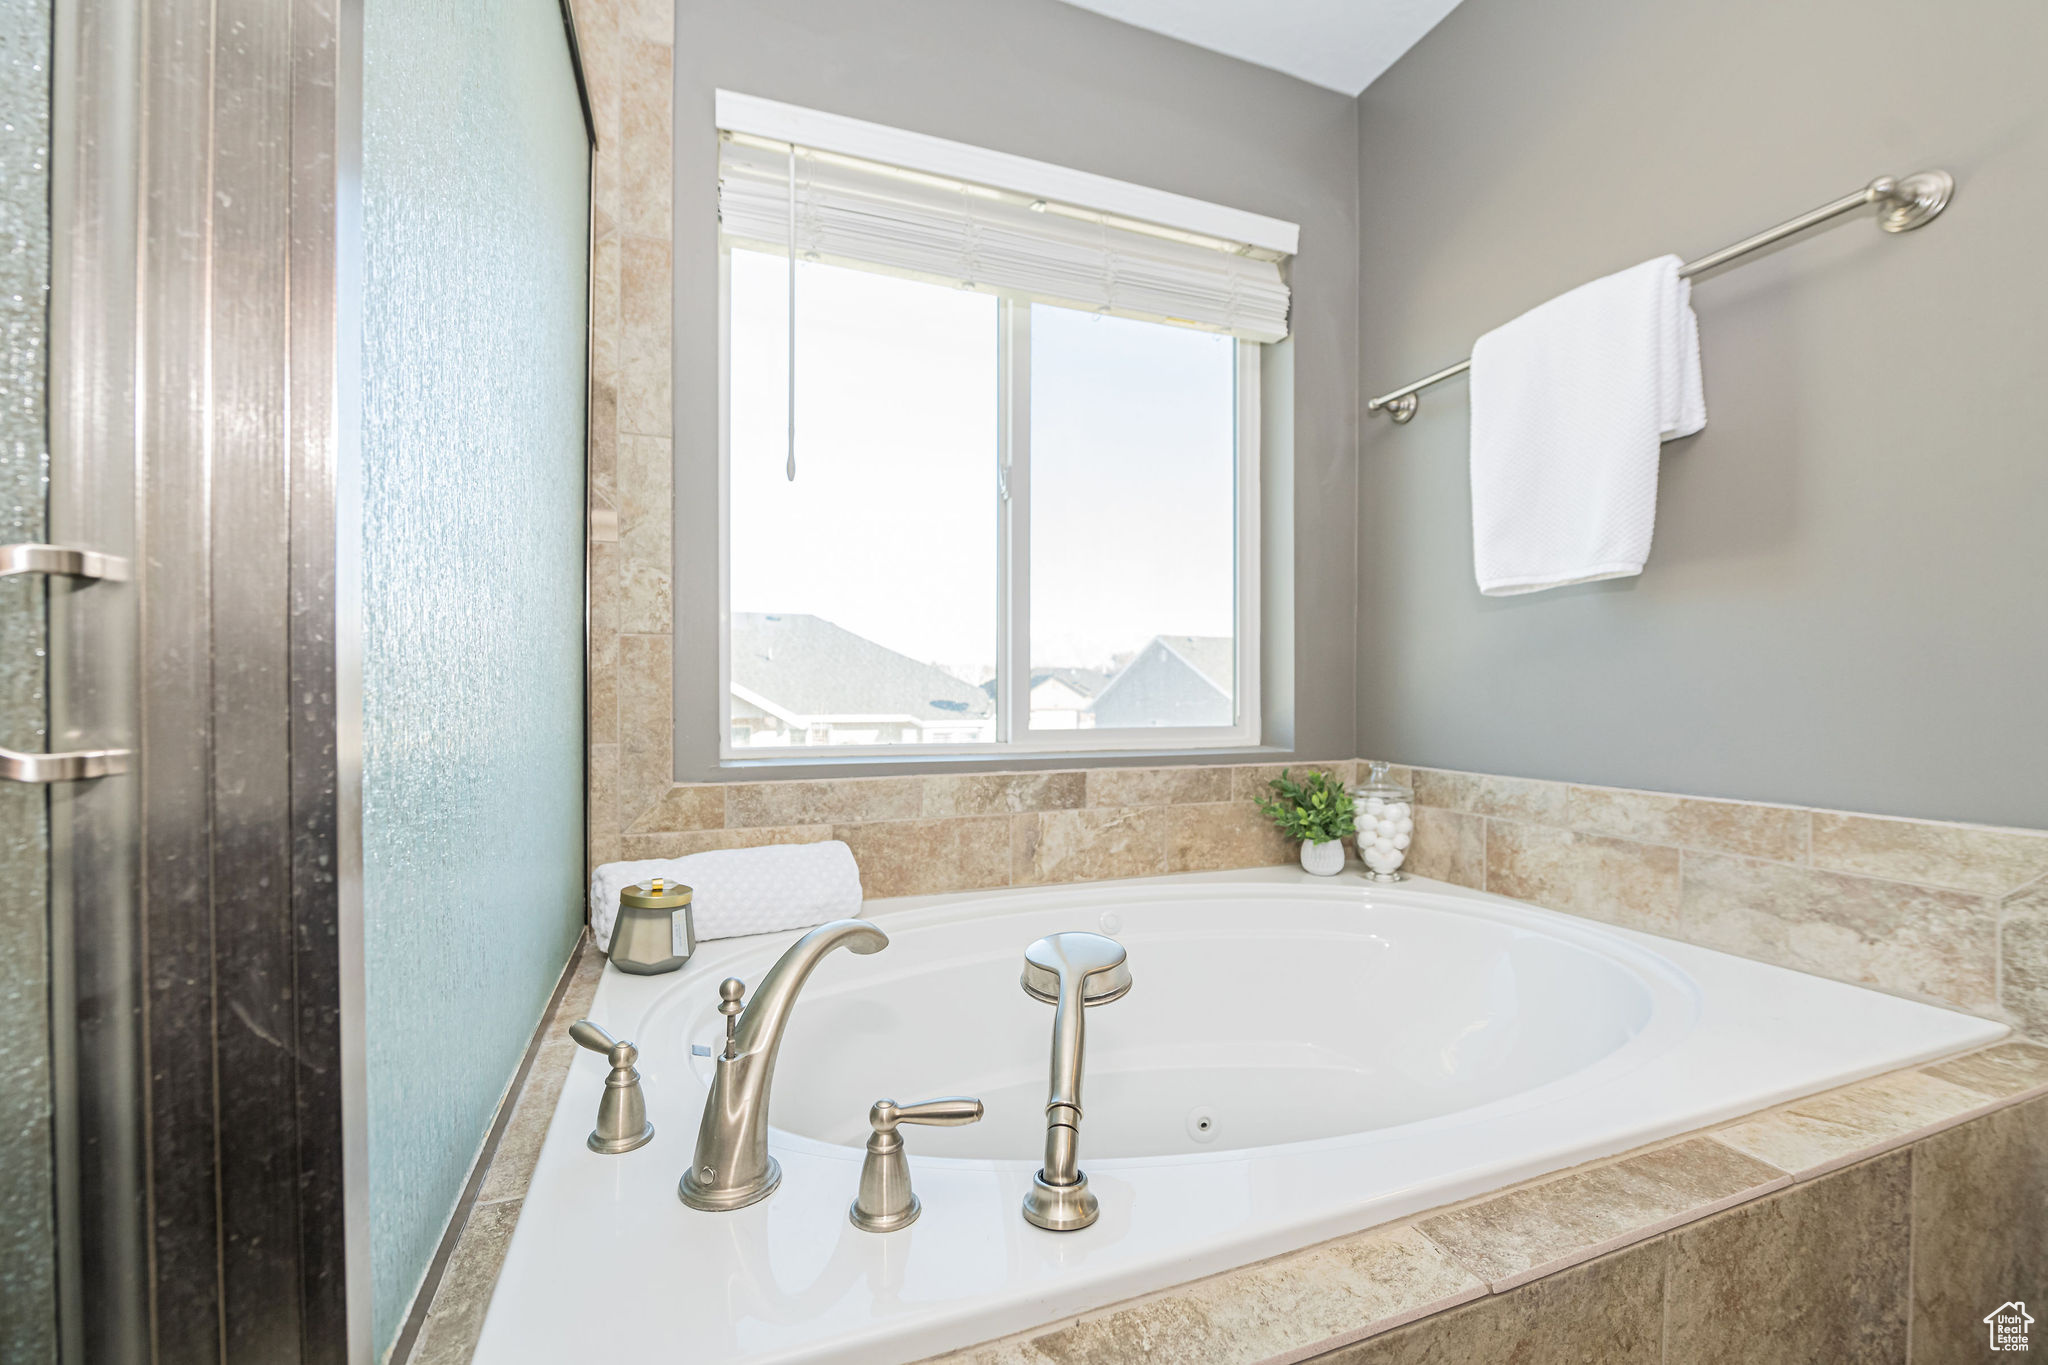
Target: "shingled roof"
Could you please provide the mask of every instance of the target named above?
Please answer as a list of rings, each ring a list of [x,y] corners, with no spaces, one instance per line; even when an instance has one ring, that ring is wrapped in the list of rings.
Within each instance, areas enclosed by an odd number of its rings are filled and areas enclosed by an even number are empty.
[[[925,722],[983,718],[993,713],[993,700],[980,688],[811,614],[733,613],[731,641],[731,682],[781,714],[808,718],[902,716]]]

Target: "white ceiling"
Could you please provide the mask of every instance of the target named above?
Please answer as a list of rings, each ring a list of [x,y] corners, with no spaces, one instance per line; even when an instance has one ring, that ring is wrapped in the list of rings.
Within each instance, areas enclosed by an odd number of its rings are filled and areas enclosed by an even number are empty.
[[[1132,25],[1287,74],[1348,95],[1357,95],[1453,8],[1458,0],[1065,0],[1069,3]]]

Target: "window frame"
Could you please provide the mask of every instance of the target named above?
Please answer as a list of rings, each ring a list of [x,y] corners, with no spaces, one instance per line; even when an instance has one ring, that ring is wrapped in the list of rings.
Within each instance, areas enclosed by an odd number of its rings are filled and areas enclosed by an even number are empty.
[[[718,267],[718,612],[718,760],[721,765],[769,766],[844,761],[952,759],[1205,753],[1259,747],[1262,733],[1261,662],[1260,380],[1264,345],[1243,339],[1235,341],[1235,641],[1234,723],[1227,726],[1032,730],[1029,724],[1030,511],[1030,296],[998,290],[998,371],[996,653],[996,740],[987,742],[736,747],[732,744],[730,391],[731,243],[720,240]]]

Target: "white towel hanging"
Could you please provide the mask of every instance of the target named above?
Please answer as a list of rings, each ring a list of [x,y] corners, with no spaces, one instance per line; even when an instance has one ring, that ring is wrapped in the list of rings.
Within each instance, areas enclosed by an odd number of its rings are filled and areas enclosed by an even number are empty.
[[[1483,335],[1473,347],[1471,367],[1471,462],[1475,574],[1482,594],[1508,595],[1641,573],[1652,542],[1661,442],[1693,434],[1706,424],[1696,321],[1679,257],[1666,255],[1576,288]]]

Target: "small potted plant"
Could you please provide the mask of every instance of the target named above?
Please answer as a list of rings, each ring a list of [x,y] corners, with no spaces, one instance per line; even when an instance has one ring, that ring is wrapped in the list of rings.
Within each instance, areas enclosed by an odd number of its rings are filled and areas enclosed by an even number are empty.
[[[1341,840],[1355,831],[1353,803],[1341,785],[1322,772],[1310,772],[1303,781],[1294,781],[1285,768],[1281,776],[1268,782],[1277,799],[1260,799],[1259,808],[1289,838],[1300,841],[1300,861],[1303,869],[1315,875],[1330,876],[1342,872],[1346,858]]]

